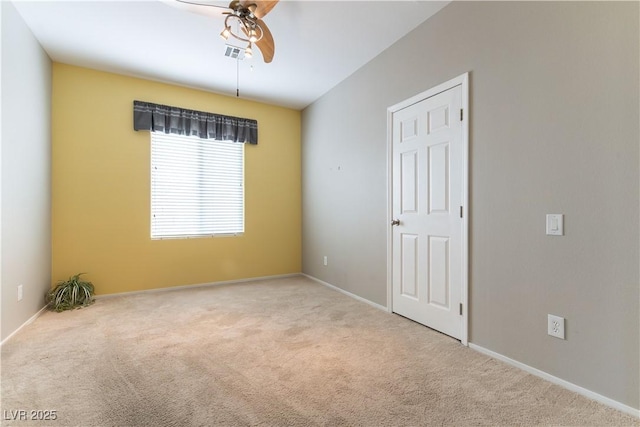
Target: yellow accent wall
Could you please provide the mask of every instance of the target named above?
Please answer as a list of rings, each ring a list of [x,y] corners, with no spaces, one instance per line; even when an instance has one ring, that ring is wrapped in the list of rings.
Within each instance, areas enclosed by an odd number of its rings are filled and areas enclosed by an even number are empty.
[[[301,116],[299,111],[161,83],[54,63],[53,68],[52,121],[52,280],[57,281],[79,272],[87,272],[86,278],[94,283],[97,295],[301,272]],[[259,127],[259,145],[245,146],[245,234],[237,237],[154,240],[150,239],[150,133],[133,131],[133,101],[137,100],[256,119]]]

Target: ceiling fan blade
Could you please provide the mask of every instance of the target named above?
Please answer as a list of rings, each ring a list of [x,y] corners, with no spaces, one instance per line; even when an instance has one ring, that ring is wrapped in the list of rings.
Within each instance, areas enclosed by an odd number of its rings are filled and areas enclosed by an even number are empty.
[[[211,3],[206,0],[160,0],[164,3],[170,6],[190,12],[213,17],[219,17],[229,7],[219,4],[222,2],[217,2],[218,4]]]
[[[264,22],[260,19],[257,20],[258,25],[262,28],[263,32],[263,36],[260,40],[255,43],[261,52],[265,63],[270,63],[273,59],[275,52],[275,45],[273,37],[270,31]]]
[[[240,4],[244,7],[249,9],[252,4],[255,4],[256,6],[255,10],[253,10],[254,15],[259,19],[261,19],[268,13],[272,10],[279,1],[280,0],[240,0]]]
[[[212,7],[224,9],[228,7],[220,4],[216,4],[210,1],[204,0],[172,0],[179,3],[181,3],[190,5],[201,6]]]

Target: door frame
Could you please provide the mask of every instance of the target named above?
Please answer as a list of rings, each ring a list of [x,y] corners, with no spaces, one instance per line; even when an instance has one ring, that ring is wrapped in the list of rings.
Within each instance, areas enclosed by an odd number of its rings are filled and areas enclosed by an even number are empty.
[[[462,186],[462,196],[463,210],[461,242],[462,247],[461,266],[462,270],[461,275],[462,281],[461,298],[463,306],[462,317],[461,344],[468,346],[469,281],[468,277],[469,255],[469,237],[468,233],[469,219],[469,115],[469,73],[467,72],[461,75],[387,108],[387,309],[388,313],[393,313],[393,249],[392,228],[391,224],[393,212],[393,116],[396,112],[440,93],[460,85],[462,93],[462,107],[463,111],[462,130],[463,173]]]

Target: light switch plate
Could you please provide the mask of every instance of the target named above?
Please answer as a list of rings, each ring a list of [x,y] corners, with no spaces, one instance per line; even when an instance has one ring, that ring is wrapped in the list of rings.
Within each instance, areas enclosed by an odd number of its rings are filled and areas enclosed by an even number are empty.
[[[564,235],[563,228],[563,220],[564,214],[546,214],[546,235],[553,235],[560,236]]]

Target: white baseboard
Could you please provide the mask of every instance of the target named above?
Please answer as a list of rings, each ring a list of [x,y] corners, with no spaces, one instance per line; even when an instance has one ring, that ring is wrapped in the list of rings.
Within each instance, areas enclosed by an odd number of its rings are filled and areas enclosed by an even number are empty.
[[[469,342],[469,348],[518,368],[560,386],[637,418],[640,418],[640,410],[627,405],[557,377],[545,372],[473,343]],[[388,312],[387,307],[378,304],[314,277],[303,273],[294,273],[290,274],[278,275],[224,281],[169,287],[102,295],[96,295],[96,299],[151,293],[163,292],[184,289],[244,283],[263,280],[278,279],[290,277],[304,276],[322,285],[383,311]],[[0,344],[0,348],[22,329],[37,319],[48,308],[45,306],[4,339]]]
[[[102,295],[95,295],[95,299],[101,299],[140,294],[172,291],[184,289],[214,286],[229,284],[243,283],[264,280],[277,279],[291,277],[296,277],[301,275],[301,273],[292,273],[290,274],[278,275],[258,277],[225,281],[213,282],[200,284],[177,286],[162,288],[157,288],[146,290],[126,292]],[[23,328],[31,323],[47,309],[46,305],[3,340],[0,343],[0,347],[10,340],[14,336]]]
[[[506,363],[567,389],[586,397],[630,415],[640,418],[640,410],[634,408],[612,399],[601,395],[592,391],[567,381],[508,357],[482,347],[473,343],[469,343],[469,347],[474,350]]]
[[[513,359],[470,342],[467,345],[474,350],[506,363],[517,368],[574,392],[625,413],[635,417],[640,418],[640,410],[627,405],[562,379]],[[381,310],[388,312],[387,307],[380,305],[328,283],[302,272],[302,275],[316,282]]]
[[[365,303],[375,308],[388,312],[387,307],[378,304],[340,288],[317,278],[306,274],[301,272],[301,275],[306,277],[316,282],[348,296],[357,300]]]
[[[25,327],[30,324],[38,318],[47,308],[46,304],[44,307],[43,307],[36,313],[19,327],[15,330],[3,340],[0,343],[0,348],[21,330]]]
[[[95,299],[102,299],[134,295],[140,294],[155,293],[172,291],[215,286],[223,285],[244,283],[264,280],[279,279],[291,277],[296,277],[301,275],[301,273],[292,273],[288,274],[257,277],[224,281],[212,282],[198,284],[174,286],[169,287],[148,289],[147,290],[133,291],[100,295],[95,295]]]

